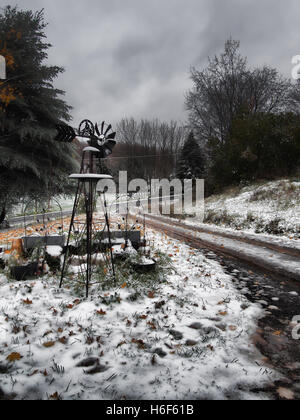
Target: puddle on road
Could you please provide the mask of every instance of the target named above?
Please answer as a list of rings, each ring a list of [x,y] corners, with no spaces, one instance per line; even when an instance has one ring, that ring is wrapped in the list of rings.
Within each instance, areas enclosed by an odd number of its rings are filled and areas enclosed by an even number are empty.
[[[250,301],[258,304],[265,310],[265,314],[258,322],[258,328],[256,333],[253,337],[253,342],[265,358],[264,361],[266,365],[282,373],[285,379],[274,384],[273,392],[278,396],[275,389],[282,388],[287,389],[291,392],[295,399],[300,399],[300,340],[295,340],[292,333],[295,326],[292,321],[295,316],[300,316],[300,283],[293,281],[271,274],[262,272],[234,259],[230,259],[226,257],[218,256],[210,251],[203,250],[206,257],[218,261],[224,268],[224,272],[232,277],[232,280],[238,290]]]

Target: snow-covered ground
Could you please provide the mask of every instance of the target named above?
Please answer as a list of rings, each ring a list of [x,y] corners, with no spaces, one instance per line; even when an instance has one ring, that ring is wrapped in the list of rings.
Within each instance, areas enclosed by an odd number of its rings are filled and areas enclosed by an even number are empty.
[[[255,184],[242,188],[233,188],[229,189],[222,194],[209,197],[205,202],[205,223],[222,226],[253,233],[263,233],[287,236],[296,239],[300,238],[300,182],[285,180],[280,180],[259,184]]]
[[[230,278],[216,261],[208,259],[201,253],[162,234],[149,231],[148,236],[154,251],[159,249],[170,256],[174,269],[165,279],[151,284],[139,285],[139,294],[129,280],[116,290],[113,286],[105,291],[94,286],[88,301],[77,295],[74,288],[68,285],[62,289],[58,289],[58,278],[48,276],[30,281],[13,282],[0,273],[0,388],[7,394],[15,393],[17,399],[175,399],[230,399],[269,398],[264,393],[254,394],[249,390],[260,388],[278,378],[278,374],[264,365],[262,356],[251,341],[251,336],[256,331],[256,320],[264,314],[260,305],[250,303],[234,286]]]

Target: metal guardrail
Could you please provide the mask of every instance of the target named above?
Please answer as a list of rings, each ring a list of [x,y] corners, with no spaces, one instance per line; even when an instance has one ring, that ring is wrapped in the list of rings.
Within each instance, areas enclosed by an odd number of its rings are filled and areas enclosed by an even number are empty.
[[[1,228],[0,226],[0,231],[4,231],[9,230],[12,228],[20,227],[24,226],[24,222],[27,224],[31,222],[36,222],[38,218],[39,219],[43,220],[43,217],[49,218],[54,220],[62,216],[64,217],[69,216],[72,214],[72,210],[65,210],[67,211],[59,212],[60,211],[55,212],[51,212],[43,214],[37,214],[25,216],[13,217],[5,221],[9,223],[9,228],[5,227]]]

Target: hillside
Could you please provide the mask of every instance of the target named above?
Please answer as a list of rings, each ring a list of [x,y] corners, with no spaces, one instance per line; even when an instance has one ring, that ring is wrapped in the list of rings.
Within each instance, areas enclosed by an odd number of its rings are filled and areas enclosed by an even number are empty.
[[[300,239],[300,180],[291,180],[285,179],[276,181],[261,183],[257,183],[244,187],[236,187],[228,189],[223,193],[219,195],[214,195],[205,200],[205,216],[204,223],[216,225],[229,228],[257,233],[262,233],[287,236],[293,239]]]

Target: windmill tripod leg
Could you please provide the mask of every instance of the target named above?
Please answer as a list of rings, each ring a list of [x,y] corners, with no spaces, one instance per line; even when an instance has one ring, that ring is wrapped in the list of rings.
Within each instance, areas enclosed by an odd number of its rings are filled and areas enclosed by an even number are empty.
[[[69,228],[65,254],[61,274],[61,276],[59,288],[61,288],[63,283],[64,274],[65,274],[66,265],[69,255],[69,250],[70,240],[72,229],[74,225],[75,216],[77,211],[80,196],[82,188],[80,181],[78,181],[75,197],[72,213],[70,224]],[[84,165],[84,154],[83,154],[81,162],[80,173],[84,172],[83,171]]]
[[[105,219],[108,231],[108,237],[109,245],[111,260],[113,275],[114,284],[116,285],[116,278],[115,267],[114,262],[112,245],[111,236],[110,226],[110,222],[108,217],[107,204],[105,197],[104,195],[104,203],[105,215]]]
[[[90,181],[88,185],[88,191],[85,191],[86,218],[86,234],[87,232],[86,245],[87,262],[86,273],[86,299],[88,296],[89,290],[89,286],[91,281],[92,271],[92,240],[93,234],[92,236],[93,224],[93,198],[94,198],[92,181]]]
[[[93,147],[89,146],[84,149],[83,154],[80,174],[74,174],[70,175],[70,179],[77,179],[78,181],[76,193],[69,230],[66,248],[61,275],[60,284],[61,289],[64,279],[67,264],[70,257],[70,243],[73,229],[76,222],[75,218],[82,198],[84,198],[85,210],[85,222],[78,221],[79,225],[84,225],[80,232],[81,237],[76,239],[78,243],[76,248],[78,252],[77,262],[80,264],[74,264],[77,268],[79,277],[85,277],[85,281],[78,282],[85,285],[86,297],[89,295],[89,289],[93,281],[97,281],[97,267],[93,268],[93,264],[97,266],[97,256],[94,264],[93,259],[93,254],[99,252],[96,246],[101,244],[97,242],[93,224],[94,220],[94,206],[95,202],[96,186],[99,180],[113,179],[110,175],[100,174],[94,174],[94,160],[96,160],[99,151]],[[107,204],[105,201],[105,212],[104,210],[105,227],[107,227],[110,253],[111,264],[107,257],[107,265],[109,269],[113,273],[114,283],[116,283],[116,276],[114,263],[110,228],[107,208]],[[84,262],[82,260],[82,251],[85,253]],[[87,154],[89,155],[87,160],[84,159]],[[100,277],[98,276],[98,282]]]
[[[69,255],[69,250],[70,240],[72,229],[74,225],[74,222],[77,209],[79,201],[81,186],[80,187],[80,182],[78,182],[74,204],[68,233],[67,243],[66,245],[64,258],[63,265],[61,273],[61,276],[59,288],[63,287],[62,286],[67,262]]]

